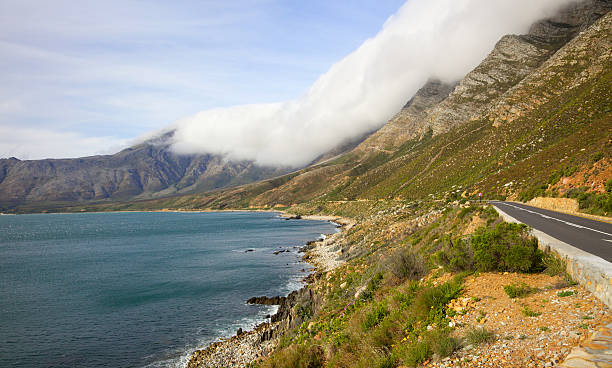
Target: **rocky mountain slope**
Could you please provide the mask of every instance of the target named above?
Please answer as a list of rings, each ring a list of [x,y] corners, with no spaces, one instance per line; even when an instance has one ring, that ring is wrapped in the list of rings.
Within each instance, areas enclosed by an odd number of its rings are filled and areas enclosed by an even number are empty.
[[[242,208],[283,207],[310,202],[316,209],[321,203],[360,200],[410,200],[432,198],[453,198],[461,194],[468,196],[481,191],[489,198],[502,198],[529,192],[546,184],[551,176],[568,165],[592,165],[592,154],[597,153],[606,159],[611,156],[610,135],[610,100],[610,11],[612,1],[590,0],[569,6],[553,18],[537,23],[526,36],[504,36],[489,56],[455,87],[430,80],[396,117],[350,152],[332,160],[278,178],[227,190],[133,204],[119,205],[112,208]]]
[[[70,159],[20,160],[14,158],[0,159],[0,210],[4,210],[27,203],[43,207],[77,202],[107,200],[123,200],[156,197],[199,190],[208,190],[235,185],[239,185],[276,176],[290,172],[289,168],[260,167],[249,161],[231,162],[218,155],[177,155],[170,150],[166,135],[123,150],[117,154]]]
[[[481,64],[468,74],[457,84],[444,84],[438,81],[428,82],[403,109],[380,130],[360,145],[361,150],[376,147],[384,148],[390,146],[396,147],[408,140],[423,136],[431,128],[435,135],[447,131],[452,127],[479,116],[488,108],[490,104],[536,69],[560,48],[579,33],[587,28],[611,9],[609,1],[592,0],[570,5],[552,18],[540,21],[533,25],[528,34],[519,36],[515,35],[507,35],[500,40],[486,59]]]
[[[37,162],[2,161],[0,168],[0,198],[40,201],[53,192],[53,201],[105,198],[120,200],[181,193],[188,190],[197,190],[203,193],[132,203],[117,203],[89,208],[103,209],[142,208],[239,208],[282,207],[311,202],[392,199],[407,200],[449,195],[458,191],[465,195],[482,191],[493,198],[526,192],[543,185],[551,174],[568,165],[563,156],[571,156],[574,165],[588,164],[594,151],[609,157],[609,101],[610,39],[609,16],[597,21],[612,8],[611,0],[587,0],[569,6],[554,17],[535,24],[526,35],[509,35],[502,38],[486,59],[457,84],[430,80],[394,118],[348,153],[333,158],[338,151],[322,157],[317,164],[281,177],[282,169],[270,170],[255,167],[250,163],[226,163],[212,156],[177,157],[163,148],[147,145],[110,156],[73,160],[65,163],[52,160]],[[271,176],[276,178],[208,193],[204,190],[243,183]],[[128,162],[140,162],[146,167],[120,166]],[[59,169],[67,180],[58,180],[55,173]],[[87,170],[74,170],[80,166],[88,166]]]

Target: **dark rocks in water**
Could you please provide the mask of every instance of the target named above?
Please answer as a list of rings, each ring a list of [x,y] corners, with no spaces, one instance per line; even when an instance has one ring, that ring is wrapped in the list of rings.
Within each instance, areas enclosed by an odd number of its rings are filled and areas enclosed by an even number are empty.
[[[274,255],[278,255],[278,254],[287,252],[287,253],[291,251],[287,249],[283,249],[285,250],[274,251],[273,253]]]
[[[282,300],[286,297],[274,296],[276,297],[259,296],[261,297],[253,297],[247,300],[247,304],[268,305],[280,305]]]
[[[302,219],[302,216],[300,215],[291,215],[286,217],[285,216],[285,220],[291,220],[295,219],[297,220]]]
[[[298,252],[300,253],[304,253],[314,248],[317,242],[318,241],[307,241],[305,245],[299,248]]]
[[[236,335],[236,336],[240,336],[244,333],[242,329],[243,328],[238,328]]]
[[[245,253],[252,252],[256,251],[253,249],[247,249],[246,251],[245,249]]]

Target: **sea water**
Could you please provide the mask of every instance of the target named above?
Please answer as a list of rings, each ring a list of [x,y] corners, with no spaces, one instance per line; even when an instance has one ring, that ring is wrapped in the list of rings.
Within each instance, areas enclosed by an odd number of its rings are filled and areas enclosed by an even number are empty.
[[[298,288],[309,266],[300,261],[299,247],[323,234],[336,232],[330,222],[285,220],[272,213],[100,213],[0,216],[0,367],[183,367],[191,352],[223,336],[228,337],[239,328],[247,329],[264,320],[274,307],[247,305],[244,301],[253,296],[285,295]],[[273,253],[287,248],[290,252]]]

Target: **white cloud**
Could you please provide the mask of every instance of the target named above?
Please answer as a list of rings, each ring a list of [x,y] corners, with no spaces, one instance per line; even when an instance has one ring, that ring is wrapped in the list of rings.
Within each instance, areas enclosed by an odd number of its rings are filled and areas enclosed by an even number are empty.
[[[180,153],[212,153],[225,155],[231,159],[248,159],[264,165],[282,165],[301,166],[344,141],[355,138],[384,124],[417,90],[430,76],[449,81],[460,79],[483,59],[501,36],[510,33],[525,33],[533,22],[553,13],[572,0],[521,0],[507,1],[475,0],[434,0],[422,1],[410,0],[390,19],[376,37],[368,40],[354,52],[336,64],[325,74],[321,76],[305,95],[296,100],[279,104],[249,105],[205,111],[177,121],[173,148]]]
[[[9,126],[0,126],[0,152],[6,153],[6,157],[17,157],[21,159],[42,159],[51,157],[55,158],[76,157],[88,156],[92,154],[109,154],[114,153],[122,147],[126,147],[127,141],[113,137],[88,137],[72,132],[63,132],[44,129],[24,128]]]

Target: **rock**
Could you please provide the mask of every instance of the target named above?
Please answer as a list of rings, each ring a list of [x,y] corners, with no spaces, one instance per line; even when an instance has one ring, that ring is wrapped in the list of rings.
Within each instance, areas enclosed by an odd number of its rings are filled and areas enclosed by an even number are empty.
[[[356,292],[354,296],[356,300],[357,299],[361,296],[361,295],[366,289],[366,288],[365,284],[364,286],[360,287]]]
[[[302,219],[302,216],[300,215],[290,215],[284,218],[286,220],[290,220],[297,219],[297,220]]]
[[[247,304],[269,305],[280,305],[284,297],[277,296],[273,297],[261,296],[259,297],[253,297],[247,300]]]

